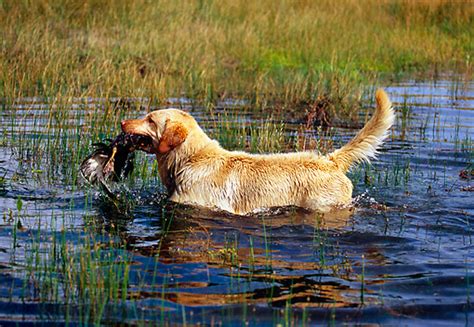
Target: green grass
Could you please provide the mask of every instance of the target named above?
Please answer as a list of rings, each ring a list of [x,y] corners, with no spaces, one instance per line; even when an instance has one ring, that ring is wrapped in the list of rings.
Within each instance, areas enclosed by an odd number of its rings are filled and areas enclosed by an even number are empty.
[[[62,219],[62,226],[60,230],[55,230],[53,226],[50,230],[38,223],[37,230],[30,233],[30,241],[25,243],[26,247],[24,277],[24,298],[29,300],[32,294],[36,294],[36,301],[43,303],[62,303],[66,309],[56,312],[49,312],[52,316],[57,315],[67,320],[79,320],[82,324],[92,323],[99,324],[104,318],[104,310],[110,307],[118,313],[121,306],[128,298],[129,276],[131,261],[131,255],[125,249],[125,244],[119,242],[115,244],[113,236],[108,240],[95,232],[93,227],[86,227],[82,236],[77,243],[68,239],[67,233],[74,232],[67,227],[65,217],[50,216],[52,224]],[[50,235],[46,241],[45,235]]]
[[[11,99],[24,96],[81,97],[145,96],[155,103],[166,103],[166,98],[183,95],[203,103],[212,103],[221,98],[237,98],[251,101],[253,108],[275,107],[275,103],[285,107],[310,103],[323,94],[329,95],[336,105],[333,114],[349,117],[359,109],[357,100],[367,91],[364,86],[375,82],[379,77],[410,72],[435,74],[441,71],[452,70],[470,75],[472,68],[474,25],[474,9],[468,2],[450,1],[403,1],[383,2],[372,0],[350,1],[196,1],[192,2],[166,1],[56,0],[22,1],[4,0],[0,2],[0,33],[2,41],[0,55],[0,97]]]

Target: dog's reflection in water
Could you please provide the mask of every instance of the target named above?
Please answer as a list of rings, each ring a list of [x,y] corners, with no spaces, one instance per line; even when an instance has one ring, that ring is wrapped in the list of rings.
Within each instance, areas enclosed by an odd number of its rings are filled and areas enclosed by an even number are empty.
[[[231,254],[237,254],[233,259],[238,261],[253,259],[257,260],[262,249],[270,250],[276,246],[293,245],[297,247],[305,246],[305,242],[312,244],[328,231],[336,231],[346,226],[355,208],[349,207],[322,213],[295,207],[285,207],[273,208],[247,216],[238,216],[222,211],[214,211],[206,208],[190,206],[172,203],[167,203],[158,210],[154,207],[150,212],[140,212],[138,217],[122,216],[117,220],[118,214],[106,206],[102,211],[105,225],[113,226],[130,247],[144,255],[159,255],[161,260],[169,260],[175,262],[219,262]],[[139,221],[147,221],[148,232],[144,234]]]
[[[190,262],[189,271],[184,274],[182,268],[179,274],[182,281],[178,285],[169,285],[172,289],[163,295],[167,300],[184,305],[216,305],[238,303],[270,303],[275,306],[284,305],[289,302],[296,306],[341,307],[353,307],[360,291],[360,286],[349,287],[351,281],[358,281],[358,276],[353,271],[354,262],[340,254],[335,248],[339,234],[350,228],[353,208],[340,209],[324,214],[293,207],[277,208],[249,216],[237,216],[227,213],[169,203],[163,206],[153,205],[147,212],[140,208],[134,212],[134,217],[117,217],[110,208],[102,210],[104,227],[116,230],[130,251],[139,256],[156,260],[165,267],[185,267]],[[209,281],[186,280],[186,275],[194,276],[197,263],[203,263],[207,269],[221,269],[220,276],[225,275],[229,278],[267,286],[231,292],[211,291]],[[382,257],[378,250],[366,249],[368,256]],[[342,278],[344,283],[336,282]],[[145,297],[151,295],[146,291]]]

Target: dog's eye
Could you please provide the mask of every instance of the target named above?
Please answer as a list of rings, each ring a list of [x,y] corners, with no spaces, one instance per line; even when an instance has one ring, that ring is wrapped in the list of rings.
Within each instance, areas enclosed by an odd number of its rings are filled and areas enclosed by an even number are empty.
[[[147,117],[147,122],[151,124],[155,124],[151,117]]]

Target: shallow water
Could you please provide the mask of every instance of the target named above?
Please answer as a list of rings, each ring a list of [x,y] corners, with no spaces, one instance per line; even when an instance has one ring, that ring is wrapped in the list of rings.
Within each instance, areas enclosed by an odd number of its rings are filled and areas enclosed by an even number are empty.
[[[102,106],[101,99],[76,99],[69,112],[71,125],[46,127],[49,107],[38,98],[23,99],[0,112],[4,141],[0,143],[0,205],[3,216],[0,227],[0,324],[34,321],[83,323],[89,321],[138,323],[143,321],[164,323],[241,325],[245,323],[265,325],[338,322],[437,325],[473,325],[474,257],[473,231],[474,217],[474,179],[464,179],[458,174],[472,164],[474,129],[474,83],[432,82],[407,81],[385,87],[397,109],[397,125],[375,164],[354,169],[350,175],[355,185],[356,209],[354,213],[341,212],[325,217],[297,208],[282,208],[249,217],[239,217],[193,208],[165,204],[162,187],[156,179],[122,188],[122,194],[134,202],[129,209],[119,208],[85,184],[73,185],[60,172],[50,172],[43,165],[49,159],[38,160],[39,166],[30,163],[36,158],[20,157],[11,140],[48,138],[55,131],[65,131],[81,124],[81,112],[90,107]],[[123,261],[129,262],[128,280],[120,278],[119,304],[105,304],[98,314],[87,301],[68,300],[67,272],[53,269],[86,253],[94,253],[104,267],[120,266]],[[333,131],[337,142],[346,142],[356,130],[339,128]],[[194,115],[204,124],[211,118],[195,110]],[[255,117],[238,115],[232,118],[244,123]],[[226,107],[238,112],[238,103],[224,103]],[[21,130],[11,126],[12,120],[23,122]],[[296,127],[289,122],[287,132],[291,133]],[[186,108],[190,103],[173,99]],[[92,293],[82,297],[93,299]]]

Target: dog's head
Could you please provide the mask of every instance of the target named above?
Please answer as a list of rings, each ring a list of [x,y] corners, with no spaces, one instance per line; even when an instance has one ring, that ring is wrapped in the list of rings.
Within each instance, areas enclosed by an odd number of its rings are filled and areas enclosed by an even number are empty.
[[[166,109],[151,112],[141,119],[125,120],[121,122],[121,129],[126,133],[150,137],[152,142],[141,148],[141,150],[151,153],[158,154],[165,154],[171,151],[183,143],[187,138],[190,132],[199,128],[193,117],[187,113],[177,109]]]

